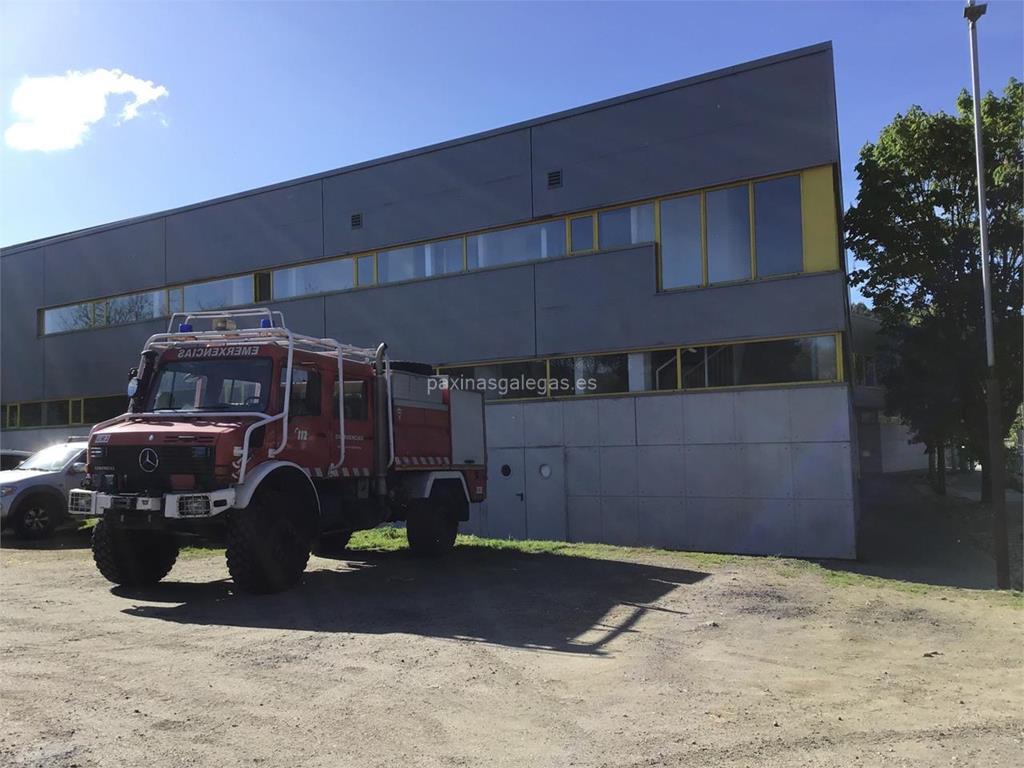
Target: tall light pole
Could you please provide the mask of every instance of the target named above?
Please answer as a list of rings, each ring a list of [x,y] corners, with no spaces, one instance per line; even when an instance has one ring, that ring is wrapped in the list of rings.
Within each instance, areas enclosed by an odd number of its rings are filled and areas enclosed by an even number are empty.
[[[1009,587],[1008,543],[1005,498],[1005,464],[1003,456],[1003,436],[1000,414],[1000,391],[996,368],[993,329],[992,296],[989,256],[986,187],[980,98],[981,98],[977,43],[976,22],[986,13],[987,5],[968,0],[963,15],[968,20],[971,58],[974,132],[977,170],[978,201],[987,365],[987,417],[992,514],[993,518],[993,547],[996,566],[997,588],[1004,589]]]

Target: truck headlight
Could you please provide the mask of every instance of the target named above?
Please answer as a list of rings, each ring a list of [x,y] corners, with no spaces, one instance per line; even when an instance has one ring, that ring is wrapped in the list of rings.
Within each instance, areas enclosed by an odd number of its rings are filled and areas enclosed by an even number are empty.
[[[14,486],[7,485],[5,486],[0,486],[0,497],[5,497],[11,494],[16,490]]]

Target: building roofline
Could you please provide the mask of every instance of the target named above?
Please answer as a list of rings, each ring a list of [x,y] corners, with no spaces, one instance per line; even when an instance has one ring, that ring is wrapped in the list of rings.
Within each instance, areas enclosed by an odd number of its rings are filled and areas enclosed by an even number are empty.
[[[77,238],[163,218],[217,204],[239,200],[244,198],[345,174],[471,143],[624,104],[648,97],[808,56],[832,51],[831,40],[753,60],[595,102],[453,139],[329,170],[169,209],[23,242],[0,248],[1,257]]]

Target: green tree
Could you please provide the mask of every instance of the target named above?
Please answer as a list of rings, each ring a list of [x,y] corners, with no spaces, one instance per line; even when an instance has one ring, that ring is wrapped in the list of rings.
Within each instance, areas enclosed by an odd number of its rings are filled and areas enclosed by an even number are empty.
[[[985,400],[986,360],[971,96],[963,90],[956,101],[956,114],[928,113],[916,105],[884,127],[877,141],[863,146],[856,169],[860,183],[858,198],[845,217],[846,241],[858,263],[850,279],[870,299],[886,333],[902,356],[891,373],[890,410],[898,412],[919,436],[932,434],[938,412],[946,408],[950,413],[937,421],[959,433],[947,436],[964,444],[988,468]],[[1024,245],[1024,86],[1012,78],[1001,97],[988,92],[981,104],[986,162],[996,367],[1000,379],[1003,422],[1007,427],[1022,401],[1022,261]],[[931,385],[931,376],[950,376],[952,388]],[[913,402],[920,398],[936,398],[927,405]]]

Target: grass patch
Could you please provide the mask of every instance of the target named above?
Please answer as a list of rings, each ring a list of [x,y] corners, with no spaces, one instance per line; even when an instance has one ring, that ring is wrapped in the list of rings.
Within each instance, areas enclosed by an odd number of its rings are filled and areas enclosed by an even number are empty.
[[[741,561],[755,561],[760,558],[708,553],[674,551],[650,548],[617,546],[605,544],[541,540],[521,540],[486,538],[473,535],[461,534],[457,537],[456,546],[517,552],[525,554],[548,554],[596,559],[620,560],[643,556],[657,555],[685,561],[687,565],[703,568],[718,567]],[[408,548],[405,530],[399,527],[385,526],[354,533],[348,546],[350,550],[388,552]]]

